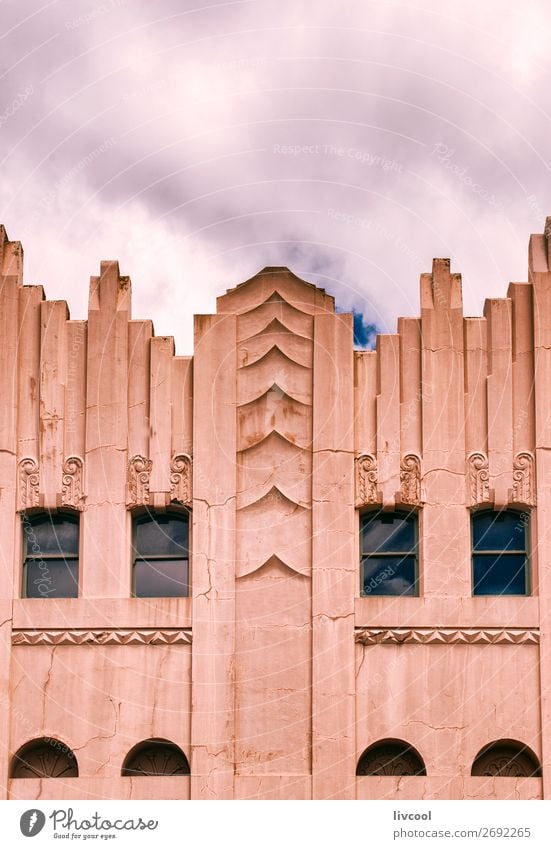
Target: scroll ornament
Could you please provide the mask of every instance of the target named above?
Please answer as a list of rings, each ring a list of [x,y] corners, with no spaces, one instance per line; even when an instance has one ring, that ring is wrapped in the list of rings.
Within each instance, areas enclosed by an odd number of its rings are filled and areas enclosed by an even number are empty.
[[[147,505],[149,501],[150,478],[152,467],[152,461],[141,455],[136,455],[129,460],[128,471],[128,480],[127,485],[128,491],[127,506]]]
[[[415,454],[408,454],[403,457],[400,470],[400,499],[403,504],[420,505],[421,499],[421,465],[420,458]]]
[[[378,501],[377,486],[377,463],[375,457],[370,454],[361,454],[356,459],[356,507],[361,507],[370,504],[376,504]]]
[[[516,455],[513,464],[513,486],[511,496],[512,503],[533,506],[535,502],[534,460],[533,455],[528,452],[521,452]]]
[[[469,494],[469,499],[472,506],[486,503],[490,501],[489,478],[489,465],[487,456],[481,452],[472,452],[467,459],[467,475]]]
[[[192,496],[192,461],[190,456],[186,454],[177,454],[172,458],[171,467],[171,475],[170,479],[171,485],[171,501],[187,506],[191,506]]]
[[[72,456],[67,458],[63,466],[61,502],[63,506],[68,506],[78,510],[83,510],[85,498],[83,491],[83,462],[78,456]]]
[[[37,462],[31,458],[27,457],[20,460],[18,466],[19,504],[19,509],[24,510],[40,506],[40,495],[39,491],[40,479],[39,468]]]

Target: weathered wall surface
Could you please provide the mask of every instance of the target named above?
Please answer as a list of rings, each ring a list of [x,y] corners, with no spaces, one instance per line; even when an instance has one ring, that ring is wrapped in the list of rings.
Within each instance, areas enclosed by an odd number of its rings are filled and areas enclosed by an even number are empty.
[[[0,672],[3,694],[0,704],[0,785],[12,798],[550,798],[551,638],[551,585],[546,562],[551,549],[550,488],[551,284],[549,235],[531,237],[529,283],[511,283],[507,298],[488,300],[481,318],[463,317],[460,277],[441,259],[421,279],[421,318],[399,318],[397,333],[378,336],[376,350],[354,352],[351,316],[336,313],[332,297],[284,269],[267,269],[219,298],[216,315],[196,317],[194,357],[175,356],[172,338],[155,336],[150,322],[131,319],[130,282],[113,263],[102,263],[100,276],[91,280],[88,321],[71,321],[64,302],[46,302],[41,286],[22,286],[22,250],[0,231],[0,532]],[[173,502],[192,511],[191,597],[178,599],[132,599],[131,568],[131,515],[144,506],[163,511]],[[472,598],[470,516],[472,509],[510,506],[531,515],[531,597]],[[361,512],[378,507],[419,511],[420,597],[360,597],[358,527]],[[22,599],[22,513],[65,507],[82,514],[79,599]],[[42,736],[62,738],[79,759],[79,779],[8,779],[11,757],[24,742]],[[482,746],[499,738],[521,740],[542,759],[543,779],[471,778],[471,763]],[[150,737],[168,738],[182,748],[191,763],[190,778],[121,778],[121,764],[132,745]],[[427,777],[355,777],[356,763],[367,746],[386,737],[406,740],[424,756]]]

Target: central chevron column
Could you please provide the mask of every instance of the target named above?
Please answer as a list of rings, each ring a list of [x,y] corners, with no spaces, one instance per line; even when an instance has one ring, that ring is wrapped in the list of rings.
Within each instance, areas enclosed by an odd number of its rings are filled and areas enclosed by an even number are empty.
[[[237,312],[236,472],[237,476],[235,594],[236,611],[235,656],[235,794],[237,798],[311,798],[312,670],[311,582],[312,564],[312,420],[314,316],[325,296],[284,269],[267,269],[218,300],[219,310]]]
[[[313,317],[289,304],[281,294],[274,291],[264,303],[238,317],[237,431],[238,453],[236,640],[237,669],[236,674],[236,772],[241,778],[238,796],[281,794],[285,797],[310,797],[311,673],[311,482]]]

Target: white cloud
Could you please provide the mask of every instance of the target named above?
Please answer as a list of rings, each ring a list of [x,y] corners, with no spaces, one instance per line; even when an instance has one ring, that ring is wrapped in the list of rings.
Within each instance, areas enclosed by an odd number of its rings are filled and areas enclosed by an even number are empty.
[[[342,307],[364,309],[369,320],[393,330],[397,314],[417,314],[419,273],[430,269],[432,255],[451,255],[454,269],[463,272],[466,312],[481,312],[483,295],[504,296],[509,279],[524,279],[527,236],[541,229],[551,182],[546,146],[550,123],[546,113],[546,45],[551,13],[542,2],[517,11],[496,3],[371,3],[350,2],[288,3],[271,0],[183,7],[174,1],[93,4],[61,1],[43,14],[36,2],[34,14],[1,41],[7,71],[1,82],[0,116],[29,84],[34,91],[1,126],[6,142],[1,216],[11,237],[24,240],[29,282],[45,282],[49,297],[66,297],[75,315],[85,315],[88,280],[104,258],[117,258],[133,280],[135,316],[154,318],[157,332],[176,335],[179,352],[191,351],[191,314],[215,309],[215,296],[265,265],[290,265],[301,275],[330,289]],[[438,143],[454,153],[447,164],[433,154]],[[7,13],[6,32],[30,11]]]

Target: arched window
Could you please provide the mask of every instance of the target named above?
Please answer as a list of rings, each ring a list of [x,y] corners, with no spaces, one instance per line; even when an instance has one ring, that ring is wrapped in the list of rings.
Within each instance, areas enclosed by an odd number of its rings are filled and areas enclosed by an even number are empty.
[[[380,511],[376,513],[366,513],[361,518],[360,544],[361,548],[361,592],[362,596],[381,595],[418,595],[417,540],[417,515],[413,513],[388,513]]]
[[[11,778],[63,778],[78,777],[78,765],[73,752],[61,741],[51,738],[41,738],[30,742],[21,747],[12,760],[11,773]]]
[[[472,549],[473,595],[526,595],[530,593],[527,551],[527,528],[530,514],[511,511],[484,511],[472,515]]]
[[[480,751],[474,760],[471,773],[474,776],[505,777],[541,777],[541,769],[538,759],[532,750],[518,741],[510,740],[500,740],[489,744]]]
[[[79,534],[79,516],[66,513],[42,513],[31,516],[24,514],[22,518],[23,544],[23,595],[28,598],[76,598],[78,594]]]
[[[148,513],[133,519],[133,594],[137,597],[170,597],[187,596],[189,591],[189,522],[187,513],[179,514],[174,513],[158,514]]]
[[[356,776],[402,776],[411,775],[426,776],[426,770],[423,760],[416,750],[404,741],[391,739],[379,741],[366,749],[359,759],[356,772]]]
[[[167,740],[154,738],[142,741],[129,752],[125,760],[121,774],[125,776],[178,776],[190,774],[189,764],[185,755],[179,747]]]

